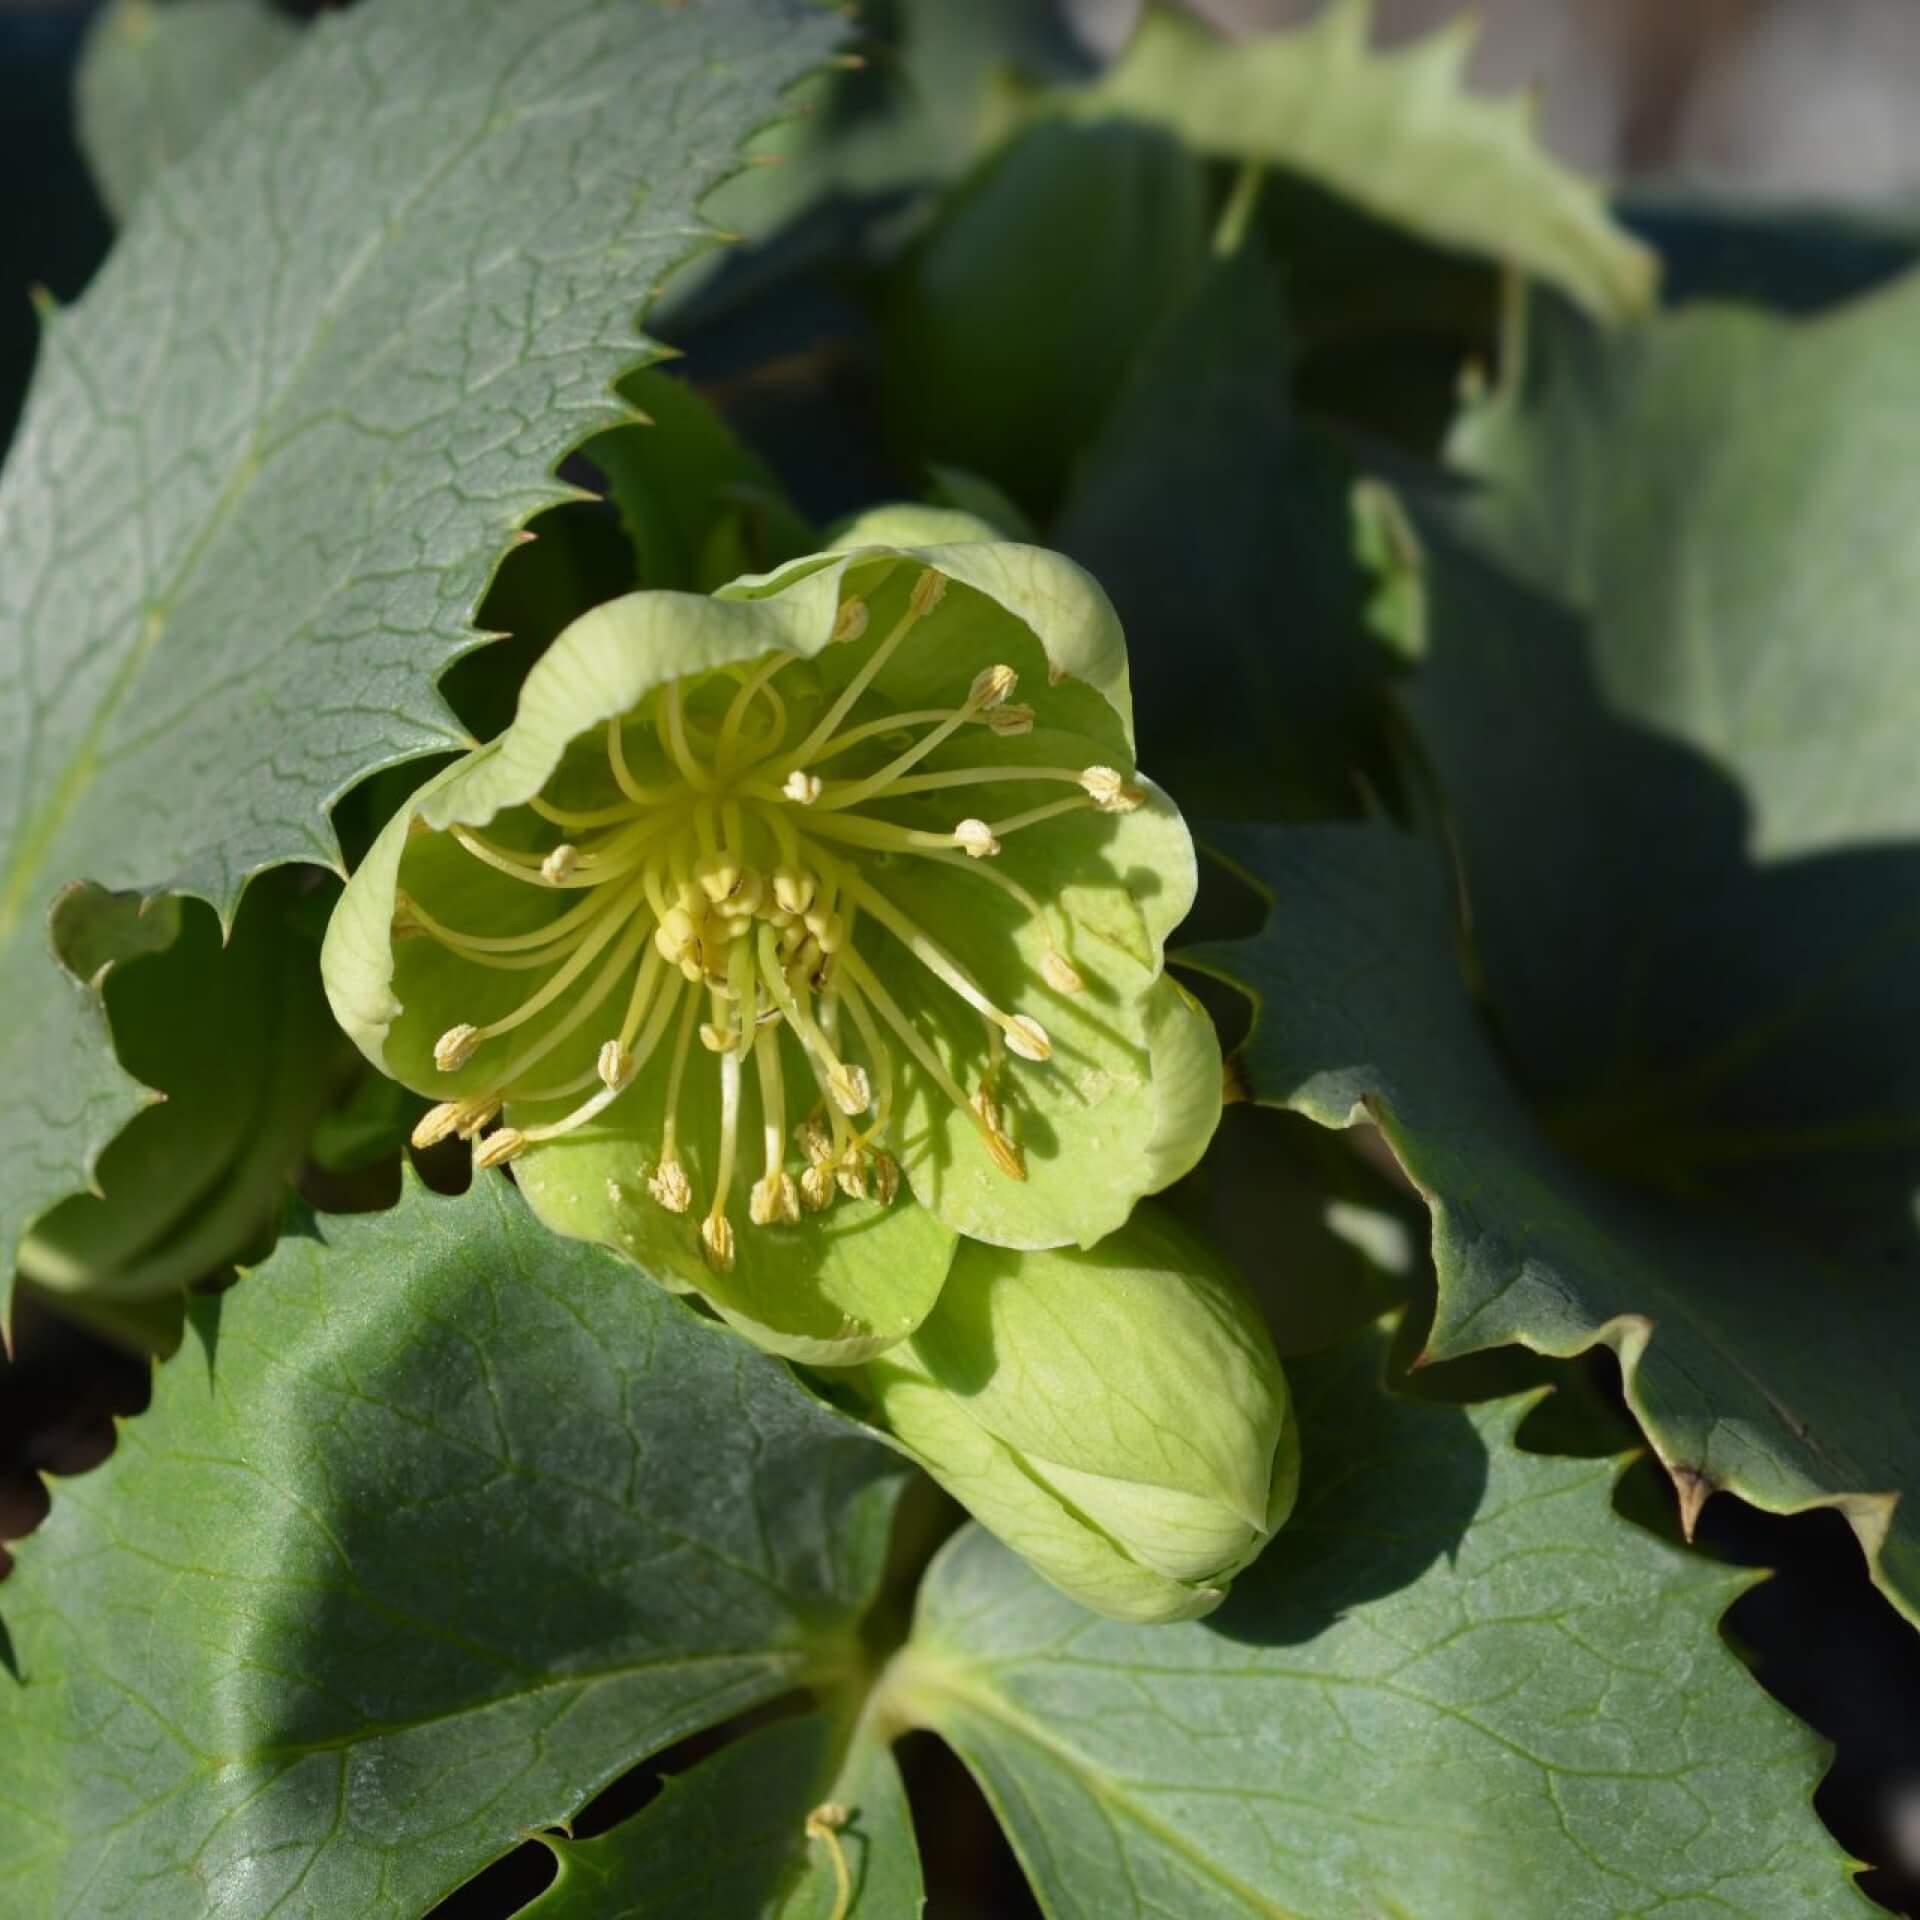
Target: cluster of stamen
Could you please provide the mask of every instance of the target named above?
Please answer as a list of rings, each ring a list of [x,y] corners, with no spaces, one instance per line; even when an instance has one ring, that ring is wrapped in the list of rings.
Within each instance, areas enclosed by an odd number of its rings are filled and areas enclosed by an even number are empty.
[[[413,1135],[421,1146],[455,1135],[475,1141],[475,1166],[492,1166],[587,1125],[620,1098],[657,1053],[668,1060],[659,1153],[640,1174],[654,1203],[686,1215],[699,1199],[681,1153],[679,1121],[686,1076],[703,1056],[719,1076],[719,1141],[699,1234],[707,1263],[722,1272],[734,1264],[733,1193],[741,1155],[743,1081],[753,1075],[761,1103],[762,1171],[747,1190],[746,1217],[755,1227],[794,1223],[844,1194],[890,1204],[900,1180],[886,1141],[897,1111],[897,1048],[973,1123],[995,1164],[1012,1179],[1026,1177],[995,1089],[1005,1055],[1044,1063],[1052,1047],[1038,1020],[997,1006],[967,970],[876,885],[861,854],[904,854],[981,874],[1016,902],[1042,933],[1042,977],[1061,994],[1083,989],[1038,900],[991,864],[1006,837],[1075,810],[1130,811],[1142,797],[1115,769],[1007,765],[913,770],[963,729],[982,726],[1001,736],[1030,732],[1034,713],[1011,702],[1017,675],[1001,664],[979,673],[958,708],[850,718],[888,659],[940,600],[946,580],[930,570],[919,575],[904,613],[802,739],[794,740],[777,679],[796,656],[775,653],[742,670],[724,716],[703,726],[689,713],[684,682],[668,684],[649,703],[670,777],[646,786],[629,769],[621,721],[608,723],[605,748],[620,802],[585,813],[536,798],[532,808],[559,836],[546,852],[509,850],[461,826],[450,830],[469,856],[570,903],[533,933],[487,936],[455,931],[403,895],[395,931],[428,937],[482,967],[552,971],[514,1010],[485,1024],[456,1023],[438,1039],[435,1065],[454,1073],[489,1049],[497,1062],[483,1092],[433,1107]],[[985,1022],[988,1066],[977,1086],[964,1090],[855,944],[868,924],[901,947]],[[1002,782],[1070,783],[1072,794],[999,819],[963,818],[946,832],[907,827],[862,811],[866,804]],[[605,1036],[590,1071],[544,1085],[541,1064],[596,1018]],[[579,1097],[553,1122],[488,1131],[504,1106]],[[791,1100],[779,1047],[782,1028],[794,1037],[810,1071],[811,1096]],[[890,755],[869,773],[843,776],[832,763],[858,746]],[[860,639],[869,616],[857,598],[841,608],[834,639]],[[566,1003],[538,1039],[524,1039],[529,1022]]]

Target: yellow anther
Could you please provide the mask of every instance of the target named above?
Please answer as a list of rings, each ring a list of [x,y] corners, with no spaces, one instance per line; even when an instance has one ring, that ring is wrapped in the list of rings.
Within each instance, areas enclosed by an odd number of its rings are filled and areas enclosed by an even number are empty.
[[[446,1102],[432,1107],[416,1124],[410,1136],[411,1144],[417,1149],[429,1148],[452,1136],[457,1131],[464,1103]]]
[[[820,1212],[830,1203],[834,1190],[834,1181],[831,1167],[826,1164],[808,1166],[801,1176],[798,1184],[801,1206],[808,1212]]]
[[[1030,706],[1007,704],[989,710],[983,716],[991,731],[997,736],[1014,737],[1031,733],[1035,723],[1035,711]]]
[[[953,833],[954,842],[971,858],[978,859],[997,855],[1001,850],[1001,844],[984,820],[969,818],[959,822]]]
[[[732,1027],[722,1027],[710,1022],[702,1022],[698,1029],[698,1037],[703,1047],[717,1054],[726,1053],[738,1046],[740,1036],[739,1031]]]
[[[604,1042],[597,1059],[597,1072],[603,1084],[610,1089],[625,1087],[634,1070],[633,1054],[616,1038]]]
[[[976,1089],[969,1104],[985,1130],[996,1134],[1004,1131],[1003,1115],[1000,1106],[993,1098],[987,1083],[983,1081]]]
[[[1005,1028],[1006,1042],[1009,1050],[1021,1058],[1035,1062],[1045,1062],[1050,1058],[1051,1046],[1049,1038],[1038,1022],[1025,1015],[1016,1015],[1009,1020]]]
[[[437,1070],[444,1072],[454,1072],[464,1066],[479,1046],[481,1037],[478,1028],[470,1023],[460,1023],[444,1032],[435,1044],[433,1056]]]
[[[461,1104],[460,1116],[454,1130],[461,1139],[470,1140],[492,1123],[501,1110],[502,1102],[498,1094],[480,1096]]]
[[[798,1188],[790,1175],[780,1172],[770,1173],[754,1184],[749,1197],[749,1218],[754,1225],[793,1224],[800,1218],[801,1206]]]
[[[545,856],[540,867],[542,878],[552,885],[562,885],[575,874],[578,866],[578,850],[572,843],[562,843]]]
[[[802,806],[811,806],[819,799],[823,786],[820,776],[796,769],[787,775],[782,787],[782,793],[786,799]]]
[[[654,1200],[672,1214],[684,1214],[690,1209],[692,1198],[691,1184],[684,1167],[676,1157],[669,1154],[663,1158],[647,1180],[648,1191]]]
[[[890,1206],[897,1196],[900,1178],[898,1166],[891,1156],[883,1152],[878,1152],[872,1157],[872,1196],[881,1206]]]
[[[916,619],[926,616],[937,606],[944,595],[948,583],[945,576],[930,568],[922,571],[915,583],[909,598],[909,611]]]
[[[844,944],[846,936],[846,924],[844,918],[836,912],[822,912],[816,908],[805,915],[803,923],[823,954],[830,954],[839,950]]]
[[[1145,796],[1141,789],[1128,785],[1118,770],[1102,765],[1095,765],[1084,768],[1079,778],[1079,783],[1098,809],[1105,812],[1124,813],[1133,811],[1143,803]]]
[[[810,871],[783,866],[775,870],[772,883],[774,899],[782,912],[795,916],[803,916],[813,904],[817,891],[817,879]]]
[[[867,1112],[872,1100],[871,1085],[865,1069],[855,1064],[836,1062],[830,1069],[827,1076],[828,1088],[841,1111],[851,1117]]]
[[[835,641],[848,641],[857,639],[865,633],[869,619],[868,609],[863,599],[853,598],[842,604],[837,613],[831,637]]]
[[[741,872],[734,888],[719,904],[720,914],[730,920],[751,918],[760,908],[765,892],[765,883],[761,874],[754,868],[745,868]]]
[[[480,1141],[473,1151],[472,1161],[475,1170],[483,1170],[504,1164],[521,1152],[527,1143],[525,1136],[518,1128],[502,1127]]]
[[[872,1157],[856,1143],[849,1146],[836,1165],[835,1176],[841,1191],[853,1199],[864,1199],[868,1196]]]
[[[1065,994],[1078,994],[1084,990],[1084,981],[1075,968],[1055,949],[1048,949],[1042,956],[1040,970],[1048,985]]]
[[[830,1134],[818,1118],[810,1118],[797,1129],[794,1138],[803,1155],[812,1167],[820,1167],[829,1164],[833,1156],[833,1147]]]
[[[977,709],[989,710],[1002,706],[1018,685],[1018,675],[1012,667],[1004,664],[996,664],[981,671],[972,682],[967,703]]]
[[[717,905],[733,893],[741,878],[741,870],[737,862],[723,856],[704,863],[697,876],[698,883],[707,900]]]
[[[724,1213],[714,1213],[703,1218],[700,1229],[703,1254],[707,1265],[716,1273],[725,1274],[733,1270],[736,1254],[734,1233],[728,1218]]]

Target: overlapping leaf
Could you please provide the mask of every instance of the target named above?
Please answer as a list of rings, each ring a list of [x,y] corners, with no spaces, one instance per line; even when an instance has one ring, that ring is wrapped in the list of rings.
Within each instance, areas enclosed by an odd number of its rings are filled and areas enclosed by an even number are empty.
[[[1235,42],[1218,37],[1189,16],[1164,8],[1149,13],[1132,45],[1099,84],[1060,103],[1077,114],[1130,114],[1170,128],[1199,151],[1256,161],[1306,176],[1398,226],[1448,247],[1513,265],[1557,288],[1604,320],[1644,314],[1652,304],[1658,269],[1653,254],[1612,222],[1600,191],[1549,156],[1534,138],[1532,105],[1522,97],[1496,101],[1470,95],[1463,80],[1476,29],[1466,16],[1416,45],[1392,53],[1371,50],[1372,0],[1337,0],[1306,27]]]
[[[120,221],[163,168],[182,157],[241,94],[296,44],[302,31],[296,18],[263,0],[115,0],[97,18],[77,76],[76,99],[80,134],[104,201]]]
[[[369,771],[461,741],[432,683],[473,638],[466,622],[514,528],[559,493],[549,470],[566,448],[624,417],[609,382],[642,355],[633,317],[661,275],[703,242],[699,198],[733,168],[739,143],[776,114],[781,89],[831,49],[845,22],[800,0],[587,0],[561,14],[509,0],[389,0],[322,23],[144,196],[112,260],[78,307],[49,323],[34,389],[0,491],[0,994],[8,1008],[0,1070],[16,1093],[0,1126],[0,1271],[28,1221],[70,1191],[140,1098],[103,1044],[97,1000],[48,953],[47,907],[64,882],[195,893],[230,911],[249,874],[287,859],[335,860],[327,806]]]
[[[198,1319],[199,1340],[158,1376],[154,1403],[103,1469],[60,1489],[50,1522],[23,1548],[3,1600],[15,1679],[0,1673],[0,1908],[55,1920],[315,1913],[414,1916],[532,1829],[565,1820],[615,1773],[679,1737],[809,1681],[826,1687],[854,1666],[857,1620],[877,1581],[897,1468],[889,1455],[816,1407],[775,1363],[689,1313],[609,1254],[547,1235],[504,1182],[484,1178],[459,1202],[409,1190],[394,1213],[319,1221]]]
[[[829,1716],[814,1714],[780,1722],[733,1744],[688,1773],[670,1779],[658,1801],[595,1841],[547,1840],[560,1863],[557,1882],[523,1912],[524,1920],[828,1920],[916,1920],[924,1896],[906,1800],[888,1746],[868,1731],[857,1732],[850,1743]],[[835,1853],[848,1887],[848,1903],[839,1907]]]
[[[1051,1592],[978,1529],[962,1534],[935,1564],[892,1688],[904,1706],[956,1745],[1006,1822],[1049,1920],[1403,1915],[1440,1920],[1519,1912],[1601,1920],[1651,1912],[1808,1920],[1870,1911],[1807,1802],[1820,1765],[1814,1739],[1762,1693],[1715,1635],[1716,1617],[1749,1579],[1677,1551],[1615,1515],[1609,1503],[1617,1462],[1529,1456],[1513,1444],[1526,1399],[1462,1410],[1424,1407],[1379,1391],[1380,1342],[1369,1339],[1295,1366],[1307,1475],[1297,1514],[1215,1617],[1193,1625],[1140,1629],[1094,1619]]]

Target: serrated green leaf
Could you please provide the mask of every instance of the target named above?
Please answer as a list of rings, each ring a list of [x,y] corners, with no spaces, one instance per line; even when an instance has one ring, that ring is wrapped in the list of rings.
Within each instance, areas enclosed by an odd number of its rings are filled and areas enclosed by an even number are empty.
[[[888,1746],[863,1727],[849,1745],[829,1716],[815,1714],[780,1722],[730,1745],[686,1774],[669,1779],[660,1797],[632,1819],[592,1841],[544,1840],[560,1861],[557,1882],[521,1913],[521,1920],[816,1920],[913,1920],[925,1901],[907,1803]],[[849,1816],[843,1825],[826,1816],[833,1839],[809,1830],[809,1816],[824,1808],[840,1808]],[[850,1904],[837,1907],[836,1846],[848,1877]]]
[[[1121,113],[1167,127],[1200,152],[1248,160],[1301,174],[1426,239],[1514,266],[1554,286],[1604,320],[1635,318],[1652,307],[1658,270],[1654,255],[1611,220],[1601,191],[1551,157],[1535,140],[1532,104],[1522,96],[1496,101],[1469,94],[1463,78],[1477,28],[1464,16],[1415,45],[1387,53],[1370,48],[1373,0],[1337,0],[1306,27],[1240,40],[1226,40],[1186,14],[1158,8],[1147,15],[1135,39],[1101,81],[1080,93],[1057,96],[1062,109],[1084,117]]]
[[[103,199],[117,220],[123,221],[159,171],[184,156],[226,109],[301,39],[301,23],[265,0],[112,0],[95,21],[75,79],[78,131]]]
[[[1513,1442],[1530,1398],[1462,1410],[1424,1407],[1381,1391],[1378,1335],[1297,1366],[1306,1480],[1295,1518],[1206,1623],[1140,1629],[1097,1620],[1052,1593],[978,1528],[958,1536],[928,1574],[913,1635],[888,1684],[891,1698],[958,1748],[1005,1822],[1049,1920],[1227,1920],[1399,1916],[1459,1920],[1509,1913],[1600,1920],[1654,1912],[1806,1920],[1871,1911],[1807,1801],[1821,1767],[1817,1741],[1758,1688],[1715,1634],[1716,1617],[1751,1578],[1679,1552],[1618,1516],[1609,1502],[1619,1463],[1526,1455]]]
[[[157,1376],[154,1402],[103,1469],[59,1488],[50,1521],[20,1549],[4,1606],[19,1681],[0,1679],[0,1905],[51,1920],[319,1914],[414,1916],[532,1829],[566,1820],[607,1780],[669,1742],[795,1687],[843,1677],[879,1573],[897,1470],[890,1456],[811,1403],[779,1366],[641,1282],[613,1256],[549,1236],[502,1180],[483,1177],[462,1200],[435,1200],[411,1183],[394,1212],[320,1220],[221,1300],[195,1309],[199,1340]]]
[[[467,621],[514,529],[560,492],[549,471],[565,450],[625,417],[609,383],[648,352],[631,321],[657,280],[708,238],[695,209],[794,78],[820,62],[845,24],[801,0],[589,1],[560,20],[519,0],[388,0],[321,23],[144,197],[115,254],[78,306],[50,321],[35,384],[0,487],[0,736],[8,745],[0,801],[0,1000],[9,1008],[0,1066],[8,1085],[37,1090],[0,1124],[0,1267],[29,1221],[84,1181],[141,1096],[102,1045],[97,1003],[47,960],[44,915],[63,882],[202,896],[229,914],[248,876],[286,860],[337,862],[328,805],[374,769],[466,743],[432,683],[474,640]]]
[[[1771,1512],[1835,1505],[1860,1534],[1877,1582],[1909,1617],[1920,1621],[1920,1534],[1898,1492],[1920,1485],[1920,1427],[1905,1358],[1920,1339],[1920,1296],[1906,1267],[1859,1248],[1814,1245],[1747,1209],[1667,1196],[1594,1170],[1557,1145],[1483,1029],[1462,980],[1452,874],[1431,848],[1380,828],[1237,829],[1220,843],[1270,894],[1275,906],[1265,932],[1251,940],[1191,950],[1181,958],[1240,985],[1255,1001],[1255,1026],[1239,1061],[1257,1098],[1337,1127],[1373,1117],[1431,1206],[1439,1300],[1427,1354],[1439,1360],[1513,1341],[1562,1357],[1604,1342],[1619,1354],[1630,1405],[1677,1483],[1688,1524],[1712,1489],[1723,1486]]]

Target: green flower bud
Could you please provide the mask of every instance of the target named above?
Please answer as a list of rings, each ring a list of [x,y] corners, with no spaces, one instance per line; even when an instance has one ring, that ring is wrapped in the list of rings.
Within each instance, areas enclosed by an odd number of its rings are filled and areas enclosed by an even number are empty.
[[[1213,1251],[1160,1210],[1143,1206],[1127,1226],[1093,1249],[1023,1254],[972,1244],[962,1246],[937,1306],[912,1339],[866,1366],[881,1424],[986,1525],[1068,1595],[1104,1615],[1146,1623],[1209,1613],[1290,1512],[1298,1487],[1299,1445],[1284,1375],[1254,1303]]]
[[[1194,895],[1194,849],[1179,812],[1135,769],[1124,649],[1111,606],[1088,576],[1058,554],[990,540],[965,515],[905,509],[868,517],[835,549],[703,595],[642,591],[575,621],[527,677],[513,726],[418,792],[355,873],[330,927],[322,965],[336,1017],[376,1065],[437,1101],[421,1136],[474,1138],[476,1165],[506,1165],[549,1225],[623,1250],[666,1286],[701,1292],[723,1316],[771,1350],[822,1364],[852,1364],[908,1335],[934,1304],[960,1234],[1018,1248],[1095,1243],[1198,1158],[1219,1118],[1219,1054],[1210,1025],[1163,972],[1163,941]]]

